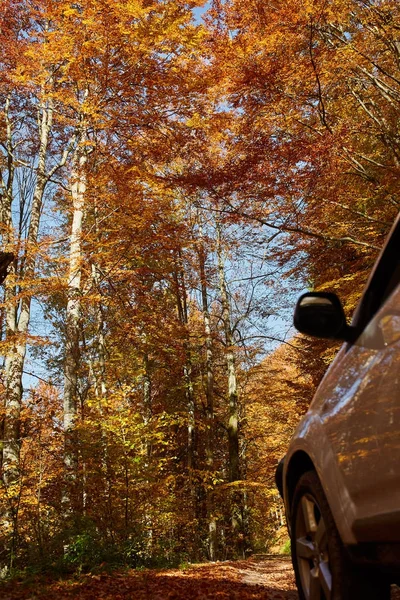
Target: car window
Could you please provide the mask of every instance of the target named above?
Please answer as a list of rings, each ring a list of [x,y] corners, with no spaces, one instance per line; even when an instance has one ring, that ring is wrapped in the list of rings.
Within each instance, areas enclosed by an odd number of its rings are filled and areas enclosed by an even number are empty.
[[[354,316],[352,324],[361,332],[377,312],[385,301],[400,282],[400,220],[398,219],[388,239],[370,279],[359,306]]]

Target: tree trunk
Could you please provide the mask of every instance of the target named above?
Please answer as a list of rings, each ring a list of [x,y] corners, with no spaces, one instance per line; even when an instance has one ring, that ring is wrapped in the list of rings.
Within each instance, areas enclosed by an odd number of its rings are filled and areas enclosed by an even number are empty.
[[[187,404],[188,423],[187,430],[187,465],[189,470],[195,469],[196,439],[195,410],[195,404],[192,377],[192,367],[189,341],[185,337],[184,346],[186,359],[183,368],[183,372],[185,384],[185,393]],[[178,311],[179,319],[183,326],[187,329],[188,323],[188,312],[186,290],[184,271],[183,272],[181,252],[179,252],[176,263],[176,269],[174,274],[175,280]]]
[[[150,361],[147,353],[145,353],[143,359],[144,372],[143,377],[143,418],[146,425],[150,423],[153,411],[152,402],[152,387]],[[146,549],[150,557],[152,555],[153,547],[153,519],[151,511],[144,513],[144,521],[146,536]],[[146,451],[147,459],[145,462],[145,470],[147,471],[150,467],[150,462],[152,457],[153,447],[151,442],[147,437],[149,433],[147,429],[146,434]],[[149,479],[145,483],[150,484]]]
[[[9,494],[9,514],[13,521],[13,541],[16,537],[17,517],[19,503],[20,447],[20,419],[23,391],[22,380],[26,351],[31,309],[31,292],[24,293],[19,301],[15,299],[17,291],[12,276],[6,282],[5,296],[6,306],[6,338],[11,344],[11,348],[6,357],[5,364],[5,404],[4,437],[2,463],[4,484],[13,491]],[[53,116],[53,105],[51,100],[41,102],[39,109],[38,122],[40,140],[36,173],[36,181],[33,193],[28,231],[26,239],[25,254],[19,265],[18,275],[31,285],[35,275],[35,269],[39,228],[43,197],[48,180],[46,169],[46,161]],[[2,216],[5,224],[3,239],[7,244],[12,244],[12,182],[10,188],[10,180],[14,176],[9,155],[9,180],[6,191],[2,199]],[[12,135],[11,126],[8,120],[9,153],[12,148]],[[14,549],[11,547],[11,563]],[[14,274],[17,268],[14,263]]]
[[[108,443],[103,421],[104,415],[104,402],[107,396],[106,365],[106,358],[107,354],[105,336],[105,322],[102,303],[97,300],[94,309],[96,326],[94,347],[95,346],[95,358],[91,359],[89,365],[90,375],[94,385],[95,396],[97,400],[100,419],[99,423],[101,447],[100,454],[100,460],[103,478],[104,478],[104,488],[107,501],[107,507],[111,521],[113,520],[112,501],[112,472],[109,458]],[[97,294],[101,294],[99,269],[96,264],[92,263],[91,268],[91,283]],[[96,232],[98,236],[99,234],[97,227],[97,215],[95,210],[94,218],[96,225]]]
[[[214,468],[214,385],[213,358],[211,328],[211,322],[208,301],[206,270],[206,254],[201,223],[199,220],[199,235],[200,239],[198,252],[202,303],[202,310],[204,326],[206,353],[206,434],[205,446],[207,471],[212,472]],[[207,500],[208,540],[208,551],[210,560],[215,561],[217,549],[217,523],[214,514],[215,509],[214,504],[214,490],[210,489],[207,494]]]
[[[151,397],[152,387],[150,369],[150,363],[149,358],[146,353],[143,358],[144,371],[143,378],[143,407],[144,411],[143,418],[146,425],[149,423],[152,416],[152,399]],[[152,452],[152,445],[149,441],[146,444],[146,450],[147,458],[150,459]]]
[[[72,177],[71,194],[72,198],[73,214],[71,229],[70,242],[68,286],[68,297],[66,313],[66,340],[64,370],[64,409],[63,416],[65,448],[64,453],[64,462],[66,473],[66,485],[63,496],[64,512],[69,515],[73,509],[72,487],[77,478],[77,468],[78,462],[76,432],[76,424],[78,408],[77,403],[77,388],[80,357],[80,349],[79,345],[80,335],[81,285],[82,255],[82,246],[81,242],[86,184],[85,166],[87,159],[84,143],[86,139],[85,131],[82,132],[80,144],[76,149],[71,177]]]
[[[232,326],[231,310],[225,272],[225,262],[222,244],[222,236],[221,225],[218,221],[216,225],[217,235],[217,249],[219,280],[219,288],[222,307],[222,318],[224,327],[226,364],[227,368],[229,415],[227,431],[228,435],[229,459],[229,482],[233,483],[241,479],[239,446],[239,411],[238,394],[234,348],[234,340]],[[234,487],[231,496],[231,510],[232,544],[236,554],[244,556],[244,533],[243,529],[245,504],[243,492]]]
[[[95,309],[96,335],[96,344],[97,364],[92,364],[92,374],[94,382],[96,399],[97,397],[101,406],[101,399],[106,397],[107,393],[106,374],[106,347],[104,329],[105,327],[102,302],[96,302]],[[99,270],[95,263],[91,265],[92,281],[93,286],[100,294],[100,277]]]
[[[219,282],[219,287],[222,309],[222,316],[225,338],[225,348],[228,382],[228,394],[229,412],[228,431],[229,453],[229,482],[240,480],[239,442],[238,421],[238,396],[233,333],[231,323],[231,311],[225,273],[225,262],[223,252],[221,234],[221,225],[217,222],[217,247]]]

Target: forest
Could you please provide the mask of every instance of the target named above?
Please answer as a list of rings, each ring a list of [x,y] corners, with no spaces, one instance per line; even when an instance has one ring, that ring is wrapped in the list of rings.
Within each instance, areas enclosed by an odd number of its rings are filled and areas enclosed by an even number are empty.
[[[283,520],[282,507],[274,482],[274,469],[338,346],[296,334],[290,323],[296,296],[304,290],[337,291],[350,317],[400,205],[400,3],[396,0],[118,0],[0,0],[0,251],[14,254],[0,296],[0,577],[27,570],[85,571],[102,564],[139,568],[244,558],[276,546]]]

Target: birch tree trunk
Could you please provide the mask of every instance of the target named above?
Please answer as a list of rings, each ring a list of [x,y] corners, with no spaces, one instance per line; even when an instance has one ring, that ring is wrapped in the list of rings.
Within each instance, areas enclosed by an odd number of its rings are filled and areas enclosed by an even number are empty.
[[[5,407],[3,457],[3,481],[8,490],[9,501],[8,514],[12,519],[11,565],[13,557],[17,533],[17,524],[19,500],[20,452],[20,417],[23,393],[22,380],[27,344],[27,337],[31,312],[32,286],[35,273],[39,228],[44,192],[49,179],[46,170],[46,160],[49,148],[49,139],[53,118],[53,104],[51,99],[40,102],[38,116],[39,147],[36,171],[36,180],[33,193],[28,231],[25,243],[25,252],[18,267],[18,275],[24,279],[25,289],[19,301],[15,297],[17,292],[12,277],[6,281],[5,299],[6,303],[6,339],[12,344],[5,361]],[[11,163],[14,159],[10,154],[12,147],[11,121],[8,116],[9,172],[9,179],[3,199],[2,216],[5,222],[3,237],[10,244],[12,240],[12,215],[13,191],[12,181],[14,168]],[[14,265],[14,274],[18,266]]]
[[[30,129],[30,124],[26,124],[26,136],[37,137],[38,145],[37,153],[32,157],[30,149],[28,156],[24,152],[21,137],[21,112],[19,101],[25,102],[24,92],[15,91],[6,98],[4,106],[4,118],[6,139],[2,146],[4,159],[0,182],[1,216],[0,231],[4,250],[14,252],[15,259],[11,267],[9,276],[5,282],[5,337],[8,347],[4,365],[4,382],[5,388],[2,461],[3,481],[8,490],[9,503],[6,520],[13,519],[11,551],[11,558],[16,537],[20,479],[20,421],[23,393],[22,382],[31,314],[31,304],[34,291],[35,276],[39,237],[39,230],[45,192],[52,177],[66,162],[74,144],[74,138],[71,138],[58,159],[53,155],[53,167],[47,168],[48,160],[52,151],[50,146],[54,112],[53,100],[50,89],[54,82],[52,74],[49,70],[46,86],[39,89],[37,97],[36,130]],[[34,179],[31,187],[23,186],[18,191],[15,175],[18,169],[32,172]],[[14,223],[15,215],[19,216],[19,222]],[[15,93],[15,106],[11,104]]]
[[[6,168],[4,174],[1,170],[0,215],[0,232],[2,240],[2,250],[6,251],[10,251],[14,250],[14,236],[12,220],[12,212],[13,190],[15,172],[14,155],[15,148],[13,142],[13,132],[12,123],[9,112],[10,106],[10,97],[7,97],[4,109],[4,117],[6,124]],[[4,327],[2,321],[2,333],[6,339],[15,334],[17,323],[17,305],[14,300],[15,294],[15,283],[9,279],[4,283],[4,302],[5,306],[4,315]],[[1,420],[1,439],[5,440],[5,419]],[[10,267],[11,280],[15,274],[16,266],[16,259]],[[3,467],[3,450],[0,451],[0,466]],[[3,408],[5,413],[7,398],[6,394],[3,399]]]
[[[71,192],[73,212],[70,239],[69,266],[67,289],[66,330],[66,341],[64,367],[63,424],[64,428],[64,460],[66,479],[66,485],[63,495],[63,502],[66,515],[73,513],[72,498],[72,487],[77,479],[78,455],[77,457],[76,423],[78,410],[77,399],[77,388],[80,357],[80,349],[79,345],[80,337],[81,287],[82,259],[82,225],[83,221],[86,184],[85,166],[87,161],[87,155],[85,147],[86,137],[86,132],[83,128],[77,149],[76,147],[71,176]]]

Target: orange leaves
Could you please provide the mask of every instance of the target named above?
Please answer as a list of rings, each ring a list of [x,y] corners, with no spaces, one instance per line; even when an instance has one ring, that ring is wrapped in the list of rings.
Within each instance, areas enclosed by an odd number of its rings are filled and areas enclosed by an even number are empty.
[[[30,191],[17,210],[18,194],[3,234],[11,239],[13,217],[20,254],[16,276],[11,276],[6,307],[14,324],[21,301],[39,296],[53,325],[54,354],[46,356],[48,368],[62,384],[66,348],[71,348],[71,329],[66,328],[67,264],[73,208],[70,188],[77,184],[76,161],[81,156],[81,182],[85,181],[84,211],[75,266],[81,285],[70,291],[76,300],[74,363],[78,379],[73,400],[76,405],[77,502],[91,535],[104,549],[113,541],[129,564],[204,552],[211,511],[217,515],[220,552],[228,552],[229,523],[222,496],[228,489],[246,487],[260,518],[275,501],[267,487],[287,439],[332,351],[318,346],[322,357],[312,354],[304,340],[296,341],[296,350],[279,349],[256,370],[242,369],[241,378],[246,396],[240,442],[246,450],[248,481],[224,485],[228,452],[226,444],[225,359],[227,350],[256,359],[262,326],[248,322],[271,307],[252,307],[262,302],[252,278],[256,260],[295,275],[305,284],[316,287],[344,287],[349,311],[362,282],[364,270],[398,206],[398,83],[395,79],[393,44],[399,4],[383,0],[377,12],[354,0],[255,1],[235,0],[212,4],[206,26],[193,23],[192,11],[202,0],[110,1],[21,3],[25,10],[23,23],[8,0],[6,18],[0,37],[7,50],[0,72],[1,82],[13,83],[12,108],[0,117],[1,133],[13,143],[5,146],[2,167],[11,164],[23,176],[9,188],[19,193],[35,179],[44,181],[36,213],[47,218],[29,243],[22,239],[29,226]],[[21,527],[25,553],[32,538],[43,555],[58,556],[45,534],[60,533],[62,458],[59,405],[48,390],[39,389],[23,419],[22,459],[25,463]],[[242,584],[229,587],[210,570],[204,576],[168,574],[176,589],[168,589],[162,575],[147,579],[155,597],[192,597],[195,583],[200,597],[257,597],[258,592]],[[223,331],[231,315],[221,310],[216,273],[214,215],[226,229],[227,270],[240,266],[244,283],[230,296],[237,337],[224,340]],[[114,584],[106,578],[78,583],[83,594],[106,598]],[[188,429],[196,429],[196,468],[187,469]],[[132,574],[112,593],[123,596],[133,583],[144,594],[144,579]],[[240,224],[255,225],[254,244],[241,254],[249,237]],[[22,344],[40,345],[42,339],[33,332],[21,335]],[[39,157],[43,137],[36,123],[48,128],[48,145]],[[18,336],[7,336],[0,349],[8,353]],[[245,340],[246,328],[258,328],[255,343]],[[46,212],[42,198],[58,211]],[[256,531],[262,544],[266,543],[265,531]],[[74,542],[91,541],[78,533]],[[264,285],[264,270],[255,276]],[[274,597],[273,588],[259,597]],[[211,497],[222,506],[206,505]],[[343,277],[352,268],[360,274]]]
[[[55,595],[62,600],[78,597],[83,600],[101,599],[106,600],[128,600],[133,596],[138,600],[185,600],[189,598],[197,600],[296,600],[297,594],[294,590],[294,579],[290,563],[282,558],[265,561],[242,561],[234,563],[218,563],[210,565],[189,565],[183,570],[146,571],[139,573],[132,571],[121,573],[116,572],[110,575],[104,573],[82,576],[78,580],[55,582],[39,578],[33,585],[26,586],[16,585],[4,587],[8,600],[22,600],[34,594],[39,599]]]
[[[292,1],[268,5],[268,16],[260,3],[233,0],[215,5],[211,13],[210,30],[214,28],[212,69],[224,103],[234,109],[229,126],[234,135],[225,137],[220,159],[214,173],[202,184],[224,199],[223,204],[227,210],[282,230],[289,227],[286,245],[281,243],[276,255],[284,264],[298,254],[297,270],[317,284],[338,279],[351,270],[364,270],[371,262],[397,210],[384,199],[398,193],[392,186],[399,177],[397,165],[398,144],[394,141],[392,125],[400,112],[396,57],[393,51],[394,31],[383,23],[399,23],[399,7],[390,1],[383,2],[377,10],[371,5],[350,0],[331,0],[327,2]],[[205,152],[203,171],[213,166]],[[358,284],[358,293],[362,286],[362,275]]]

